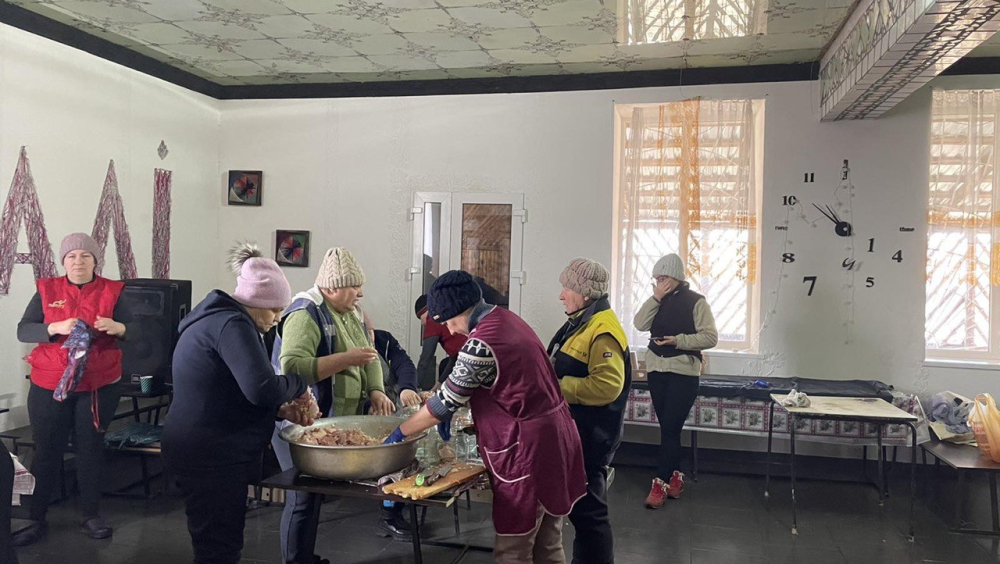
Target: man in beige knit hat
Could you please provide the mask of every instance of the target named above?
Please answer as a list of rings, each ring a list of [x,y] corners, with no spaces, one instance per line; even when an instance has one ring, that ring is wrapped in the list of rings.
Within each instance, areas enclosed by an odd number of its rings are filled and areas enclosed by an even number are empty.
[[[297,374],[312,387],[323,417],[363,414],[370,402],[369,414],[388,415],[395,411],[395,406],[384,391],[382,368],[365,323],[365,316],[358,304],[363,296],[364,272],[350,251],[340,246],[326,251],[313,287],[294,296],[292,303],[282,316],[272,358],[277,372]],[[289,492],[281,522],[282,554],[285,562],[312,562],[317,523],[312,520],[314,504],[319,503],[318,495]],[[271,441],[283,471],[293,467],[287,443],[278,437],[280,422]],[[408,529],[392,520],[389,533],[408,533]]]
[[[572,564],[612,564],[614,560],[613,538],[607,500],[607,483],[609,468],[622,437],[625,408],[631,383],[631,366],[626,335],[608,300],[609,271],[598,262],[584,258],[576,258],[564,269],[559,278],[562,290],[559,297],[569,318],[549,343],[548,353],[560,382],[561,391],[569,405],[582,442],[587,483],[587,494],[575,504],[569,517],[576,530],[573,546]]]

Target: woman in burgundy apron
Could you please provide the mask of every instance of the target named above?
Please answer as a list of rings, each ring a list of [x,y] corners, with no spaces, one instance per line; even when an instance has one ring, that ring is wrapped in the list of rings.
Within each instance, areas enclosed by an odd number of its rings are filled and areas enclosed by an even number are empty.
[[[578,433],[542,343],[528,325],[515,314],[482,301],[481,290],[469,272],[451,271],[438,278],[428,292],[428,314],[435,322],[446,323],[450,331],[469,336],[447,381],[419,412],[406,421],[385,440],[391,444],[440,423],[445,437],[451,416],[459,408],[468,404],[476,421],[480,453],[489,472],[493,494],[493,520],[496,531],[495,558],[500,563],[565,562],[562,543],[562,520],[587,491],[582,449]]]

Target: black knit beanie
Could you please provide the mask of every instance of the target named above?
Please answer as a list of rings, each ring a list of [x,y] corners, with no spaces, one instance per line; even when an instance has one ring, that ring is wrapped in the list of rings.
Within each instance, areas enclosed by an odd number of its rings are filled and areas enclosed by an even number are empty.
[[[431,319],[439,323],[443,323],[449,319],[453,318],[476,305],[482,298],[482,291],[471,274],[461,270],[454,270],[445,273],[438,277],[428,290],[427,299],[428,312]]]
[[[428,299],[426,293],[417,298],[414,307],[415,311],[415,315],[419,318],[423,313],[427,311],[427,303]]]

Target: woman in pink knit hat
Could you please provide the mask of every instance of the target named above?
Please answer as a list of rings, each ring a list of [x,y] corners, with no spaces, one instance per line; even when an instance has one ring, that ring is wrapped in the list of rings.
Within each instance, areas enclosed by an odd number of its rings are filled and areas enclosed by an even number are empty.
[[[262,336],[275,325],[291,300],[291,289],[283,273],[273,260],[261,257],[257,248],[245,244],[234,249],[234,261],[239,268],[236,290],[232,295],[215,289],[181,322],[172,364],[174,395],[162,440],[164,457],[183,494],[196,563],[226,564],[239,562],[243,541],[247,486],[260,478],[261,457],[269,441],[276,417],[308,426],[320,413],[305,384],[297,375],[275,375]]]
[[[29,506],[31,525],[15,535],[13,542],[20,546],[34,543],[45,535],[47,509],[59,479],[63,453],[72,434],[82,516],[81,531],[94,539],[109,538],[113,530],[98,514],[104,458],[104,431],[112,420],[120,395],[116,384],[123,374],[118,340],[136,337],[125,302],[119,300],[124,284],[94,274],[102,252],[95,240],[85,233],[72,233],[62,240],[59,254],[66,276],[36,280],[37,291],[28,305],[17,328],[18,341],[38,344],[26,358],[31,368],[27,407],[36,448],[31,470],[37,481]],[[85,351],[70,362],[70,350]]]

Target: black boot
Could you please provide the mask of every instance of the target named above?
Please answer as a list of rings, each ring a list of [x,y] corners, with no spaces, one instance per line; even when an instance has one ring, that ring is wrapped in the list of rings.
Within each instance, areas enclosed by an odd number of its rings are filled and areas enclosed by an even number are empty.
[[[41,521],[33,521],[29,526],[14,534],[12,538],[12,543],[16,546],[26,546],[34,543],[44,537],[47,529],[47,522],[43,520]]]
[[[378,525],[379,535],[386,537],[391,537],[397,541],[412,542],[412,533],[410,523],[403,518],[402,513],[402,505],[397,507],[388,507],[383,506],[380,511],[380,519]]]
[[[80,531],[93,539],[105,539],[111,537],[113,533],[113,529],[105,523],[101,517],[92,517],[85,520],[81,523]]]

